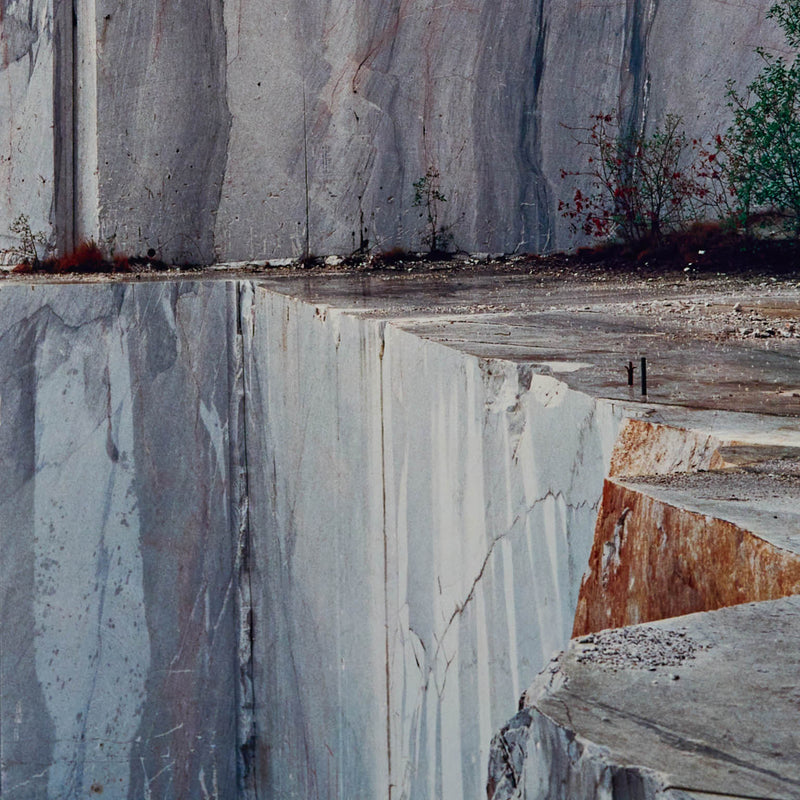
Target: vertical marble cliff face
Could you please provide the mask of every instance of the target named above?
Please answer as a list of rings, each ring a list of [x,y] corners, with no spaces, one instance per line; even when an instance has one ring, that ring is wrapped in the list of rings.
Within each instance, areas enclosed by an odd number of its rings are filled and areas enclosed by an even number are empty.
[[[257,785],[265,795],[298,798],[336,796],[463,797],[480,792],[491,735],[548,655],[568,640],[602,482],[619,422],[619,411],[508,362],[482,360],[418,337],[389,322],[366,318],[257,289],[243,327],[248,340],[248,473],[253,574],[255,716]]]
[[[585,125],[590,114],[618,110],[625,125],[640,127],[659,122],[668,111],[684,115],[692,136],[709,136],[726,123],[725,80],[748,80],[759,66],[752,47],[781,41],[764,17],[769,3],[707,3],[691,0],[666,5],[655,0],[618,0],[597,5],[541,0],[532,3],[490,2],[442,4],[423,2],[324,4],[309,8],[286,2],[269,6],[238,0],[225,4],[228,57],[228,103],[232,118],[227,167],[215,230],[218,253],[229,259],[278,254],[349,252],[362,246],[423,248],[428,208],[414,206],[414,185],[431,167],[439,173],[439,189],[448,201],[433,204],[438,224],[458,248],[483,251],[541,250],[570,245],[572,238],[556,208],[565,190],[560,171],[579,168],[585,156],[566,127]]]
[[[1,1],[0,6],[0,194],[0,254],[18,244],[18,239],[11,233],[11,224],[19,214],[27,214],[33,230],[49,234],[55,213],[57,143],[54,134],[55,115],[61,111],[54,90],[54,37],[62,35],[53,12],[59,13],[60,3],[49,0],[25,0],[21,2]],[[58,187],[62,191],[71,189],[71,185]]]
[[[215,281],[124,285],[4,287],[2,292],[0,452],[7,470],[0,496],[2,640],[0,644],[0,787],[3,798],[113,797],[329,797],[458,798],[480,793],[491,736],[551,652],[567,642],[602,485],[622,412],[511,362],[482,359],[419,337],[393,322],[333,309],[250,284]]]
[[[514,706],[531,673],[569,638],[578,588],[587,552],[586,531],[597,514],[597,478],[606,470],[619,419],[615,407],[570,390],[556,380],[510,362],[476,358],[388,325],[385,337],[383,392],[386,515],[388,668],[392,780],[399,797],[474,797],[483,783],[492,731]]]
[[[515,779],[516,760],[536,718],[532,710],[508,727],[490,759],[491,739],[553,651],[566,647],[572,632],[792,593],[800,587],[800,555],[787,521],[796,521],[800,490],[796,428],[689,410],[645,408],[594,398],[539,370],[551,367],[468,353],[480,338],[437,337],[417,319],[369,305],[373,282],[349,288],[353,311],[317,303],[302,282],[273,279],[260,284],[220,280],[24,286],[7,282],[0,292],[0,606],[0,795],[11,800],[78,798],[297,798],[360,797],[457,800],[481,794],[489,762],[495,791]],[[534,758],[559,759],[571,735],[550,736],[545,726],[537,733],[548,748]],[[587,749],[586,780],[609,781]],[[776,498],[773,473],[779,461],[787,467]]]
[[[226,44],[221,0],[167,4],[146,2],[131,5],[105,0],[84,0],[78,7],[97,24],[97,97],[93,108],[88,102],[79,106],[75,114],[94,114],[94,131],[91,119],[86,126],[87,136],[92,137],[98,166],[97,195],[100,240],[126,252],[141,253],[152,247],[160,257],[184,263],[206,263],[215,260],[214,225],[226,163],[230,122],[226,93]]]
[[[439,189],[448,202],[433,203],[438,225],[459,248],[483,251],[541,250],[567,246],[573,239],[556,209],[565,190],[560,171],[580,168],[584,156],[567,127],[585,125],[590,114],[618,110],[625,125],[644,127],[659,122],[668,111],[684,115],[692,136],[710,136],[726,124],[725,82],[729,77],[747,82],[759,66],[752,47],[781,41],[764,17],[769,4],[681,2],[679,8],[650,0],[620,0],[604,4],[480,2],[445,6],[424,2],[321,4],[313,9],[286,2],[269,6],[238,0],[225,4],[228,106],[232,119],[227,165],[215,226],[216,253],[226,259],[352,251],[362,246],[423,248],[428,208],[414,206],[414,185],[431,167],[439,173]]]
[[[0,449],[5,467],[0,510],[2,545],[0,688],[3,698],[0,734],[1,787],[3,798],[144,797],[199,797],[217,787],[218,796],[236,796],[237,631],[231,471],[239,470],[229,433],[228,371],[233,362],[227,287],[221,283],[91,287],[3,287],[0,359],[3,386]]]
[[[220,251],[233,259],[260,253],[298,254],[306,245],[314,252],[349,252],[368,245],[386,249],[396,246],[421,247],[428,208],[413,207],[414,184],[432,167],[440,173],[440,190],[447,200],[435,209],[454,241],[467,248],[509,249],[509,242],[544,245],[548,224],[540,171],[540,144],[536,136],[536,85],[540,82],[543,54],[543,4],[522,9],[512,3],[438,6],[429,2],[387,4],[370,0],[349,4],[319,4],[313,9],[290,3],[263,5],[242,0],[226,5],[229,105],[233,117],[228,164],[216,228]]]
[[[244,316],[243,333],[248,344],[247,378],[247,441],[253,620],[253,662],[255,745],[255,785],[260,798],[383,797],[389,784],[386,699],[385,562],[381,452],[380,328],[340,313],[256,289],[250,312]]]
[[[359,0],[350,4],[203,0],[203,4],[80,0],[75,5],[75,32],[65,2],[4,3],[0,24],[2,44],[3,201],[1,223],[17,209],[28,212],[42,230],[53,221],[64,243],[74,236],[97,237],[111,247],[137,255],[152,247],[165,261],[200,262],[355,251],[360,248],[424,248],[429,208],[414,205],[414,183],[435,169],[443,201],[432,202],[437,227],[458,248],[476,251],[546,250],[574,243],[557,203],[569,190],[559,175],[582,166],[585,155],[568,128],[586,124],[590,114],[617,111],[625,127],[652,128],[669,112],[683,115],[689,136],[709,137],[728,124],[724,82],[731,77],[744,86],[761,67],[754,46],[782,47],[782,37],[766,16],[770,1],[619,0],[593,5],[554,0],[453,3]]]

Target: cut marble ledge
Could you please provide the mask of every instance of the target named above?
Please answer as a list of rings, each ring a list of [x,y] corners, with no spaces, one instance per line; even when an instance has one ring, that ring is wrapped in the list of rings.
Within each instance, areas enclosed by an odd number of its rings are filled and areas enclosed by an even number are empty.
[[[572,641],[566,652],[544,672],[522,698],[529,717],[522,783],[526,800],[587,800],[595,795],[579,791],[564,795],[564,785],[578,787],[589,775],[610,788],[622,776],[641,787],[635,799],[737,797],[789,800],[800,795],[800,746],[796,735],[798,720],[796,704],[785,692],[795,688],[800,661],[796,643],[800,628],[800,596],[773,601],[755,603],[597,634]],[[658,655],[668,654],[672,642],[688,643],[694,651],[667,666],[658,666]],[[603,656],[603,640],[614,634],[618,639],[613,656]],[[641,641],[647,644],[641,659]]]

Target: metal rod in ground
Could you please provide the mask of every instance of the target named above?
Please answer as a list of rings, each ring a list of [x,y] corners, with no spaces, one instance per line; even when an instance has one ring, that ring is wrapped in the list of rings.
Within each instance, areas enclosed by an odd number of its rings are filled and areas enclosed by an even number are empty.
[[[632,361],[629,361],[626,367],[628,386],[634,386],[634,366]]]
[[[646,397],[647,394],[647,377],[646,358],[642,356],[641,361],[641,394]]]

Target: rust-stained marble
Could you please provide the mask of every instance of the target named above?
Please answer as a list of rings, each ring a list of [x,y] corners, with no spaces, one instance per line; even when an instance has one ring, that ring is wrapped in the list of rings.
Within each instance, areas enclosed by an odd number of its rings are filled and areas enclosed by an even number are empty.
[[[577,636],[603,629],[624,626],[754,601],[774,599],[800,592],[800,554],[779,547],[734,523],[672,505],[639,490],[608,479],[605,483],[589,566],[581,585],[573,632]]]

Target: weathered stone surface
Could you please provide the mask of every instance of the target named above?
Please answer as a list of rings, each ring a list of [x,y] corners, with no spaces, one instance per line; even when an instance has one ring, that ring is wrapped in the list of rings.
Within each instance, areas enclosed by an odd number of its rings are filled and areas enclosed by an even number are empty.
[[[623,424],[612,455],[609,478],[605,483],[590,561],[582,582],[573,635],[752,601],[774,599],[800,590],[800,522],[796,510],[800,494],[797,431],[784,426],[778,437],[750,424],[745,417],[714,418],[674,413],[658,422],[630,418]]]
[[[229,409],[230,324],[233,313],[226,284],[161,284],[138,285],[3,287],[0,362],[3,389],[0,443],[5,476],[0,504],[2,649],[0,655],[2,797],[9,798],[136,797],[199,797],[214,787],[229,798],[236,795],[237,648],[231,527]]]
[[[622,411],[508,362],[480,360],[394,326],[251,285],[215,282],[3,287],[3,421],[0,442],[10,477],[3,500],[3,647],[0,655],[2,791],[8,798],[76,796],[99,790],[111,797],[221,795],[305,797],[382,795],[459,797],[481,785],[490,735],[548,652],[566,643],[601,485]],[[560,455],[537,461],[560,441]]]
[[[144,5],[130,11],[115,8],[108,26],[125,39],[106,48],[102,71],[116,82],[122,73],[132,79],[130,96],[165,97],[176,125],[160,134],[147,105],[131,104],[102,125],[111,141],[148,140],[130,167],[135,185],[151,187],[156,199],[142,198],[136,210],[161,207],[164,221],[149,213],[143,235],[150,244],[156,236],[167,254],[190,255],[168,242],[172,229],[185,234],[168,194],[195,204],[179,214],[215,214],[214,240],[201,242],[201,251],[228,259],[297,255],[307,247],[313,252],[349,252],[368,242],[378,248],[422,246],[426,211],[413,207],[413,184],[432,166],[441,174],[441,221],[460,248],[483,251],[537,250],[565,244],[570,238],[556,210],[562,187],[559,170],[574,168],[581,157],[563,125],[583,125],[591,114],[619,107],[632,125],[660,119],[667,110],[685,114],[696,135],[709,135],[726,118],[724,84],[728,76],[747,80],[759,66],[751,47],[779,40],[763,18],[768,3],[709,4],[684,0],[680,9],[655,2],[612,2],[575,11],[568,2],[492,3],[442,7],[427,1],[395,6],[373,1],[301,8],[289,2],[269,6],[242,0],[224,5],[224,35],[203,36],[211,61],[225,65],[224,84],[191,58],[178,84],[155,79],[156,72],[135,72],[126,65],[132,15],[155,20],[158,30],[176,33],[167,52],[195,53],[193,29],[177,22],[187,15]],[[127,227],[120,243],[129,249],[142,248],[133,228],[141,223],[120,205],[109,212],[105,226]],[[183,196],[163,188],[188,181],[195,186],[203,158],[214,165],[204,182],[204,195]],[[176,162],[170,142],[186,136],[184,120],[197,132],[187,138],[201,148]],[[207,123],[196,127],[193,112],[198,102],[194,79],[214,111]],[[230,135],[216,109],[223,98],[231,116]],[[149,28],[140,32],[151,51],[160,41]],[[116,174],[109,174],[110,187],[123,188]],[[207,13],[189,15],[203,26]],[[125,157],[116,147],[110,163]]]
[[[383,391],[387,552],[389,568],[387,590],[393,780],[403,797],[465,797],[482,785],[490,738],[514,703],[534,664],[541,663],[569,636],[581,563],[585,563],[585,525],[590,527],[597,511],[597,476],[605,471],[622,410],[571,390],[550,376],[541,376],[508,361],[478,359],[403,331],[390,322],[386,326]]]
[[[254,569],[255,665],[258,784],[261,790],[287,797],[378,796],[414,797],[470,795],[483,783],[489,740],[538,664],[569,638],[581,566],[589,555],[587,539],[621,411],[500,359],[486,362],[437,343],[423,341],[388,320],[350,313],[294,295],[298,285],[276,282],[272,293],[256,287],[253,302],[249,402],[248,454]]]
[[[527,800],[580,800],[604,796],[634,800],[672,800],[708,797],[757,797],[769,800],[789,800],[800,792],[800,755],[795,734],[796,709],[789,696],[798,668],[797,638],[800,600],[796,597],[745,605],[617,631],[610,631],[572,642],[567,652],[545,670],[523,699],[529,722],[523,771],[513,791],[494,792],[493,799],[520,798]],[[606,637],[615,636],[613,661],[606,661],[599,655]],[[525,740],[524,732],[514,729],[515,741]],[[681,643],[672,655],[672,641]]]
[[[1,232],[15,210],[28,212],[40,228],[55,221],[63,244],[75,235],[94,236],[134,255],[153,247],[166,260],[199,262],[350,252],[361,247],[423,247],[428,209],[413,206],[414,185],[431,167],[440,173],[439,224],[458,248],[486,252],[551,249],[574,242],[556,208],[566,189],[559,172],[580,166],[584,157],[567,126],[585,125],[590,114],[618,110],[625,126],[653,126],[669,111],[684,115],[690,136],[709,137],[726,124],[725,81],[730,77],[745,84],[761,67],[754,46],[782,46],[782,35],[764,18],[771,0],[720,2],[701,0],[619,0],[576,7],[566,0],[546,0],[525,4],[484,0],[445,6],[429,0],[405,4],[363,0],[346,4],[206,0],[203,4],[81,0],[74,4],[76,28],[73,37],[70,3],[32,1],[3,4],[0,33],[4,47],[2,112],[3,140]]]
[[[574,331],[566,328],[549,341],[522,316],[510,333],[509,303],[532,310],[615,297],[619,289],[563,288],[547,298],[537,279],[528,275],[495,285],[488,276],[305,279],[82,284],[6,283],[0,288],[0,446],[6,477],[0,492],[0,691],[0,776],[3,798],[85,796],[93,785],[114,798],[218,796],[231,797],[447,797],[476,796],[484,785],[489,743],[548,654],[568,641],[604,478],[625,416],[695,432],[688,443],[659,434],[659,464],[704,463],[717,452],[729,463],[750,463],[764,444],[776,455],[799,439],[797,421],[601,399],[606,339],[597,339],[592,376],[582,384],[562,358],[547,358],[547,346],[567,348]],[[755,350],[743,343],[726,351],[729,363],[750,365]],[[485,312],[488,292],[506,311],[496,318]]]
[[[689,430],[673,425],[658,424],[647,420],[630,418],[622,426],[615,444],[608,476],[628,476],[665,474],[713,469],[719,469],[727,464],[720,452],[722,444],[715,435],[706,431]]]
[[[93,107],[87,102],[76,109],[78,117],[96,112],[86,129],[97,154],[96,200],[99,230],[85,230],[126,253],[143,254],[151,247],[161,258],[190,263],[208,263],[216,260],[214,229],[225,173],[230,125],[226,88],[226,40],[221,0],[175,3],[144,2],[131,5],[111,0],[78,3],[78,13],[93,17],[97,26],[97,97]],[[91,41],[86,56],[93,56]]]
[[[33,230],[50,233],[55,211],[56,181],[61,170],[56,166],[57,146],[54,131],[55,115],[59,112],[58,92],[54,83],[54,37],[61,37],[60,3],[49,0],[23,0],[19,2],[4,0],[0,5],[0,188],[0,264],[3,251],[16,245],[18,241],[10,229],[13,220],[22,213],[28,216]],[[71,199],[71,173],[67,179]],[[68,189],[62,184],[60,191]]]
[[[389,783],[385,580],[389,567],[385,560],[381,396],[381,328],[337,311],[256,288],[242,325],[250,359],[246,364],[251,550],[255,708],[255,782],[260,798],[386,797]]]

